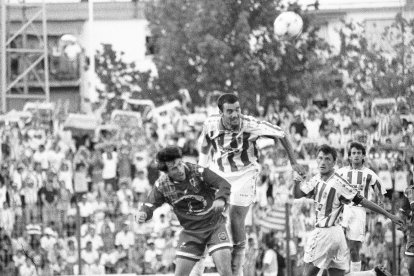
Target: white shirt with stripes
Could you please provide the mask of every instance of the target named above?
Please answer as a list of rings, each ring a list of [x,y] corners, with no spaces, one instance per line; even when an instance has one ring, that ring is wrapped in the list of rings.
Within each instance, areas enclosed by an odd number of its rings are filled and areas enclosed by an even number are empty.
[[[352,187],[356,188],[364,197],[368,199],[372,199],[371,196],[375,190],[376,187],[382,194],[386,194],[386,190],[379,177],[370,169],[364,166],[359,169],[354,169],[350,166],[346,166],[337,170],[337,172],[341,177],[345,179],[350,183]],[[372,187],[372,190],[368,189]]]
[[[256,147],[256,142],[258,138],[263,137],[281,138],[285,137],[285,132],[279,127],[264,121],[258,120],[251,116],[241,115],[240,124],[238,130],[229,130],[224,127],[221,119],[221,115],[213,115],[207,119],[203,126],[203,130],[199,139],[199,146],[200,158],[199,165],[218,171],[226,173],[231,172],[243,171],[252,167],[251,165],[257,165],[257,159],[258,151]],[[209,158],[211,161],[209,164]]]
[[[308,181],[301,183],[300,189],[309,197],[313,199],[315,203],[316,217],[316,222],[315,226],[323,228],[334,226],[338,224],[339,217],[343,210],[344,204],[350,204],[359,191],[351,186],[348,182],[335,172],[325,182],[321,177],[319,173]]]

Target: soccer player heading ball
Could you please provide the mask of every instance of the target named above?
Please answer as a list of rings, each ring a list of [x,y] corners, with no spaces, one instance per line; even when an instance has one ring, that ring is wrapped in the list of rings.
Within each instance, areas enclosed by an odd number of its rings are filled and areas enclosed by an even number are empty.
[[[305,174],[304,169],[296,162],[291,145],[285,132],[280,128],[267,122],[258,120],[250,116],[241,115],[241,109],[238,97],[233,94],[223,94],[218,100],[219,115],[214,115],[208,118],[204,124],[202,133],[199,139],[200,154],[199,165],[209,168],[228,181],[231,185],[231,192],[229,200],[230,207],[229,208],[230,228],[233,241],[232,266],[233,275],[242,275],[242,270],[244,261],[246,241],[245,220],[249,207],[253,203],[255,194],[256,182],[259,173],[260,167],[257,161],[257,153],[256,142],[259,137],[268,137],[276,140],[280,140],[287,152],[292,166],[299,174]]]

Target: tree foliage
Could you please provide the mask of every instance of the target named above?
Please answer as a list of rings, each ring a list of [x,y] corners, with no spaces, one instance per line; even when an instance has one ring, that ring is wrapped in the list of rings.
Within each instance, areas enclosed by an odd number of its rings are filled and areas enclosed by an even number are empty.
[[[315,88],[331,87],[333,82],[320,76],[331,72],[324,70],[327,60],[321,57],[323,52],[329,52],[329,46],[316,35],[317,28],[311,24],[311,17],[296,4],[284,8],[278,0],[252,0],[248,1],[234,0],[166,0],[162,1],[150,1],[146,14],[151,32],[157,39],[158,52],[154,57],[159,77],[157,84],[160,90],[166,92],[169,97],[174,97],[177,90],[184,87],[189,90],[193,99],[200,102],[205,94],[215,90],[226,92],[238,92],[242,101],[252,103],[257,93],[264,99],[274,97],[284,100],[288,94],[305,98],[313,94]],[[304,19],[304,31],[298,38],[290,41],[276,39],[273,35],[273,21],[283,9],[293,10],[302,15]]]
[[[97,91],[100,98],[108,98],[108,111],[122,108],[122,99],[126,96],[134,98],[150,98],[156,91],[152,88],[151,76],[150,72],[142,72],[137,69],[135,62],[126,62],[123,58],[123,52],[116,52],[110,44],[102,44],[102,49],[97,51],[95,58],[95,71],[101,83],[100,88],[98,86]]]
[[[368,42],[366,31],[362,25],[351,22],[344,25],[340,32],[341,42],[341,48],[339,54],[332,59],[334,65],[343,72],[345,82],[351,97],[356,93],[360,93],[366,97],[396,97],[401,96],[413,100],[414,82],[414,66],[412,53],[414,52],[414,20],[408,21],[400,14],[397,14],[394,21],[390,26],[386,27],[381,37],[381,42],[376,44]]]

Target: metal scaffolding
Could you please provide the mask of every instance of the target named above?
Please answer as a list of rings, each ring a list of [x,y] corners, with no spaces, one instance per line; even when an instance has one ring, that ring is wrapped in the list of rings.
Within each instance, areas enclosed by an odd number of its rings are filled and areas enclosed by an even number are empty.
[[[0,59],[1,63],[1,77],[0,75],[2,111],[6,112],[10,109],[9,102],[12,99],[19,99],[25,101],[50,101],[49,76],[48,44],[47,37],[46,5],[44,1],[39,4],[28,4],[23,0],[17,4],[11,4],[5,0],[1,0],[1,11],[0,18],[1,24],[0,39],[1,53]],[[21,12],[21,19],[17,22],[19,26],[15,31],[11,26],[16,23],[10,21],[10,12]],[[12,60],[17,61],[19,69],[12,72]],[[29,28],[34,37],[31,42],[28,39],[28,34]],[[41,22],[41,30],[39,31],[34,22]],[[41,90],[37,89],[31,88],[40,86]]]

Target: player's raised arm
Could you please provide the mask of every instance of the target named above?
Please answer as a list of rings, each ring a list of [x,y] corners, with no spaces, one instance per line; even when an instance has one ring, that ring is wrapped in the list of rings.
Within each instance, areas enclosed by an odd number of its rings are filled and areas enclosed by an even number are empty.
[[[292,168],[301,175],[304,175],[306,172],[303,166],[299,165],[296,160],[291,143],[286,132],[279,127],[268,122],[257,120],[252,117],[248,117],[248,125],[246,126],[250,132],[256,134],[257,136],[268,137],[276,140],[276,139],[280,140],[283,146],[287,152]]]
[[[301,175],[303,175],[306,173],[304,167],[297,163],[296,158],[293,152],[292,146],[289,139],[287,135],[286,134],[283,138],[279,138],[282,144],[286,151],[291,164],[292,168]]]

